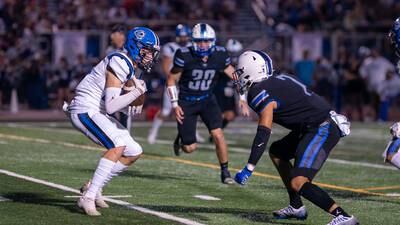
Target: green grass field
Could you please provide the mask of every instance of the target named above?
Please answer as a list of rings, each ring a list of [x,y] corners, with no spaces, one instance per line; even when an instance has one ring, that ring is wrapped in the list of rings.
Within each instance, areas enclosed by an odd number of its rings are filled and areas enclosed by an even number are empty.
[[[113,180],[104,190],[104,195],[129,195],[124,198],[113,198],[138,206],[204,224],[310,224],[317,225],[329,223],[331,217],[304,199],[310,216],[306,221],[276,220],[272,218],[272,211],[288,205],[286,192],[267,154],[263,156],[247,186],[242,187],[238,185],[228,186],[221,184],[219,178],[219,166],[212,145],[204,144],[193,154],[174,157],[172,150],[172,141],[177,131],[174,124],[161,128],[159,144],[149,145],[145,142],[149,124],[137,123],[132,130],[133,135],[143,147],[145,155],[127,171]],[[120,204],[112,204],[110,209],[101,209],[103,216],[96,218],[85,216],[76,206],[76,199],[72,196],[77,194],[1,173],[4,170],[77,189],[91,177],[101,153],[101,149],[67,123],[27,123],[7,124],[0,124],[0,224],[8,225],[43,224],[72,224],[179,224],[178,222],[134,210]],[[351,135],[341,140],[315,181],[325,188],[344,209],[359,218],[361,225],[400,225],[400,172],[383,163],[381,155],[389,137],[388,124],[354,124]],[[225,134],[230,150],[230,167],[233,175],[245,165],[256,127],[256,123],[232,123]],[[270,143],[288,132],[278,127],[273,132]],[[194,195],[207,195],[219,198],[219,201],[210,201],[194,198]],[[201,126],[200,132],[206,137],[206,130]]]

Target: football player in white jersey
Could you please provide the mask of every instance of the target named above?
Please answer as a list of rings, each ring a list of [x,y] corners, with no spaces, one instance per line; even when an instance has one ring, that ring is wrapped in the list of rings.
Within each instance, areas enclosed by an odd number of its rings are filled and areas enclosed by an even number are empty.
[[[74,127],[83,133],[93,141],[98,144],[104,146],[107,150],[99,161],[97,168],[87,188],[78,202],[78,206],[84,210],[87,215],[94,216],[102,215],[96,210],[96,206],[101,207],[109,207],[102,198],[101,193],[102,188],[115,176],[116,176],[137,160],[142,153],[142,148],[130,135],[129,131],[125,128],[114,118],[108,115],[126,109],[130,103],[146,92],[146,87],[143,81],[136,78],[139,74],[137,69],[150,71],[159,54],[159,38],[153,31],[148,28],[142,27],[136,27],[127,33],[127,39],[124,45],[124,49],[110,54],[94,67],[77,86],[75,95],[68,108],[69,116]],[[130,79],[134,80],[135,88],[129,92],[121,95],[121,90],[125,82]]]
[[[176,27],[175,32],[176,38],[175,42],[169,42],[162,47],[161,56],[162,54],[162,70],[165,75],[168,74],[173,65],[173,58],[176,50],[182,47],[187,47],[191,46],[190,37],[191,33],[191,29],[187,25],[179,24]],[[154,144],[157,138],[159,129],[166,118],[171,114],[172,108],[166,88],[164,89],[162,106],[161,110],[157,112],[154,118],[153,122],[152,127],[149,132],[148,139],[148,144]],[[205,138],[202,138],[196,131],[196,137],[199,142],[203,142]]]

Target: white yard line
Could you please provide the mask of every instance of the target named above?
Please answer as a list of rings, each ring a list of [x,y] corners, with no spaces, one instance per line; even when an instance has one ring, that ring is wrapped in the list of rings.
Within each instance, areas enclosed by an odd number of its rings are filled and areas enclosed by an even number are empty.
[[[328,158],[327,161],[331,163],[346,165],[357,166],[380,169],[391,170],[397,170],[395,167],[365,162],[344,160],[332,158]],[[10,125],[13,127],[19,127],[44,130],[51,132],[55,132],[75,134],[79,134],[78,131],[63,129],[37,127],[29,125],[11,123]],[[96,147],[85,145],[78,145],[70,143],[64,142],[55,142],[55,143],[70,147],[74,147],[79,146],[80,148],[84,148],[92,150],[105,150],[100,147]],[[244,153],[249,153],[251,150],[239,147],[229,147],[229,152]],[[173,140],[156,140],[156,144],[170,145],[172,149]],[[199,147],[209,149],[215,149],[215,146],[210,144],[199,144]],[[141,141],[147,143],[147,139],[143,137],[138,137],[133,134],[135,140]],[[35,139],[36,142],[45,143],[50,143],[50,140],[40,139]],[[20,137],[19,140],[32,140],[32,138],[28,138],[21,136],[13,136],[16,137]],[[2,137],[2,134],[0,134],[0,137]],[[9,134],[4,136],[10,136]]]
[[[107,197],[103,198],[109,202],[126,207],[126,208],[130,209],[144,213],[156,216],[160,218],[177,222],[184,224],[191,225],[203,225],[203,224],[184,218],[174,216],[170,214],[149,209],[131,204],[131,203]],[[79,190],[75,189],[62,185],[43,180],[23,175],[18,174],[7,170],[0,169],[0,173],[3,174],[21,179],[35,183],[40,184],[57,189],[74,193],[79,194]]]

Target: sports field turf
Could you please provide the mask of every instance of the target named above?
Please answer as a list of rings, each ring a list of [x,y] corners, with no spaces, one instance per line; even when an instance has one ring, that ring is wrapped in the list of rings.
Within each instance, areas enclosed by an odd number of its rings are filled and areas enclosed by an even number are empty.
[[[179,224],[178,219],[187,224],[309,224],[317,225],[329,223],[331,217],[304,199],[310,216],[306,221],[276,220],[272,218],[271,212],[287,205],[287,194],[267,154],[264,154],[247,186],[242,187],[238,185],[228,186],[220,183],[219,168],[214,150],[210,144],[204,144],[193,154],[174,157],[172,150],[172,141],[176,133],[175,124],[171,123],[161,129],[160,136],[161,141],[154,145],[148,145],[145,140],[149,123],[136,123],[131,131],[143,148],[146,155],[119,177],[115,178],[104,190],[104,195],[111,195],[116,204],[112,203],[110,209],[101,209],[103,216],[96,218],[85,216],[76,206],[76,190],[91,176],[101,154],[101,149],[75,130],[67,123],[2,123],[0,127],[0,224],[4,225],[49,224],[70,225],[87,224]],[[400,225],[400,172],[383,163],[381,154],[389,137],[388,124],[353,124],[352,135],[342,139],[315,180],[323,187],[350,213],[358,217],[362,225]],[[230,167],[233,176],[246,163],[256,126],[253,122],[247,123],[231,123],[225,134],[230,150]],[[275,127],[269,144],[286,133],[284,129]],[[207,195],[221,199],[217,201],[201,200],[193,195]],[[137,211],[137,209],[151,209],[153,214]],[[201,133],[206,137],[206,130],[201,126]],[[21,174],[27,177],[16,177]],[[26,180],[33,178],[40,180]],[[43,181],[52,182],[43,184]]]

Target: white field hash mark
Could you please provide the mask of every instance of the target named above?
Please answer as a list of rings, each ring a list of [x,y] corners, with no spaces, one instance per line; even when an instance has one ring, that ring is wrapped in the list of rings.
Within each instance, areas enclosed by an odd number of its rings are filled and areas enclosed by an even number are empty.
[[[115,199],[107,197],[103,198],[109,202],[126,207],[126,208],[138,211],[147,214],[153,215],[163,219],[169,220],[177,222],[188,225],[205,225],[185,218],[178,217],[162,212],[160,212],[134,205],[128,202]],[[71,192],[76,194],[80,194],[80,191],[76,189],[62,185],[31,177],[22,175],[6,170],[0,169],[0,173],[13,177],[19,178],[24,180],[54,188],[65,191]]]
[[[0,197],[0,202],[10,201],[12,200],[1,196]]]

